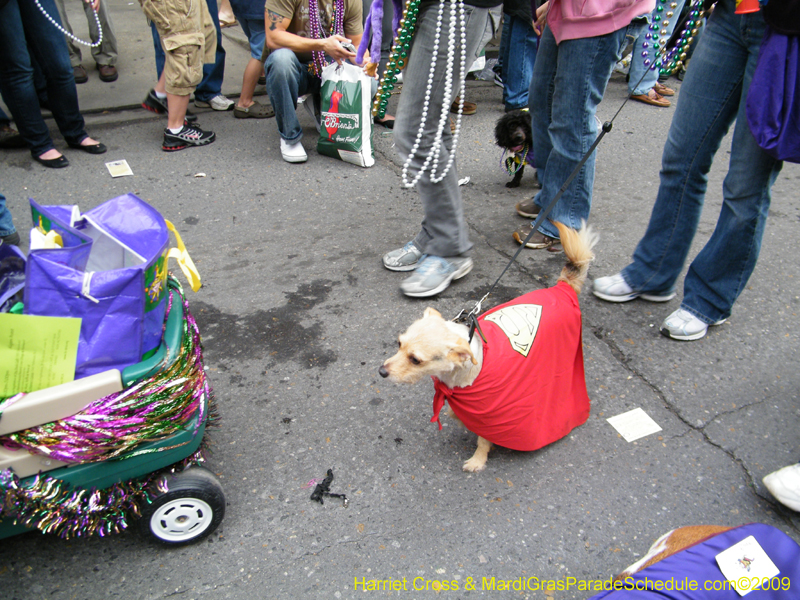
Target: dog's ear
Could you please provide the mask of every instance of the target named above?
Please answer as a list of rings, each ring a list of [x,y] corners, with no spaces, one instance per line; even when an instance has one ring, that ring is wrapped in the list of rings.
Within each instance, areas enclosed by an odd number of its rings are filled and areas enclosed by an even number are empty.
[[[431,307],[427,307],[423,313],[423,317],[432,317],[430,316],[442,318],[442,315],[435,309]]]
[[[468,341],[460,337],[455,344],[450,350],[448,354],[448,359],[455,363],[462,364],[462,365],[470,361],[474,364],[478,364],[474,356]]]

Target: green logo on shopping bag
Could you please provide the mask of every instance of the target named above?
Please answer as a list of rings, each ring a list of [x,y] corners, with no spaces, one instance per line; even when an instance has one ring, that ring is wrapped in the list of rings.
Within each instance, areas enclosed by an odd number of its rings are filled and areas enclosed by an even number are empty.
[[[160,304],[166,290],[167,272],[167,258],[164,254],[145,271],[144,277],[145,287],[145,312],[149,312]]]

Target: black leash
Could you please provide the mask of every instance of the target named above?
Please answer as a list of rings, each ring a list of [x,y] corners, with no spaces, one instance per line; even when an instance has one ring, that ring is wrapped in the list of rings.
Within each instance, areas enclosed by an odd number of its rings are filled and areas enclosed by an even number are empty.
[[[530,233],[528,234],[489,290],[474,306],[465,316],[465,308],[452,320],[456,322],[463,321],[469,322],[469,342],[477,329],[481,338],[486,341],[478,323],[477,316],[481,311],[482,304],[494,290],[501,279],[515,261],[535,233],[542,222],[549,214],[575,178],[592,153],[606,134],[612,130],[613,122],[631,98],[627,96],[611,119],[603,124],[600,133],[568,177],[557,193],[546,206],[538,214],[532,225]],[[648,68],[634,88],[635,90],[648,73]],[[666,54],[666,48],[661,48],[660,54]]]

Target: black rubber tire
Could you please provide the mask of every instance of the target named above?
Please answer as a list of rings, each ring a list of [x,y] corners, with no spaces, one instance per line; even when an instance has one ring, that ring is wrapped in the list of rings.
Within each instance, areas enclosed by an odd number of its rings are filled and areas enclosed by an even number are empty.
[[[140,527],[142,533],[162,545],[179,546],[193,543],[203,539],[213,532],[223,520],[225,512],[225,498],[223,488],[217,477],[207,469],[200,467],[192,467],[174,476],[168,476],[168,491],[157,498],[143,509]]]

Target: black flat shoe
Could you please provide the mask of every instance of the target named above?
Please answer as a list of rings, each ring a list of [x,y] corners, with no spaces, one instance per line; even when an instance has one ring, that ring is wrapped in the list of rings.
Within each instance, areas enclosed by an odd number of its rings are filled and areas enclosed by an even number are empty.
[[[389,119],[381,120],[377,117],[374,117],[373,121],[375,125],[380,125],[388,129],[393,129],[395,119]]]
[[[102,154],[107,152],[107,148],[104,144],[100,143],[95,144],[91,145],[82,145],[79,143],[72,143],[68,142],[68,145],[70,148],[82,150],[90,154],[97,155]]]
[[[41,164],[46,167],[51,168],[63,168],[69,166],[69,162],[67,158],[63,155],[59,157],[52,159],[43,159],[39,157],[33,157],[35,161],[39,162]]]

